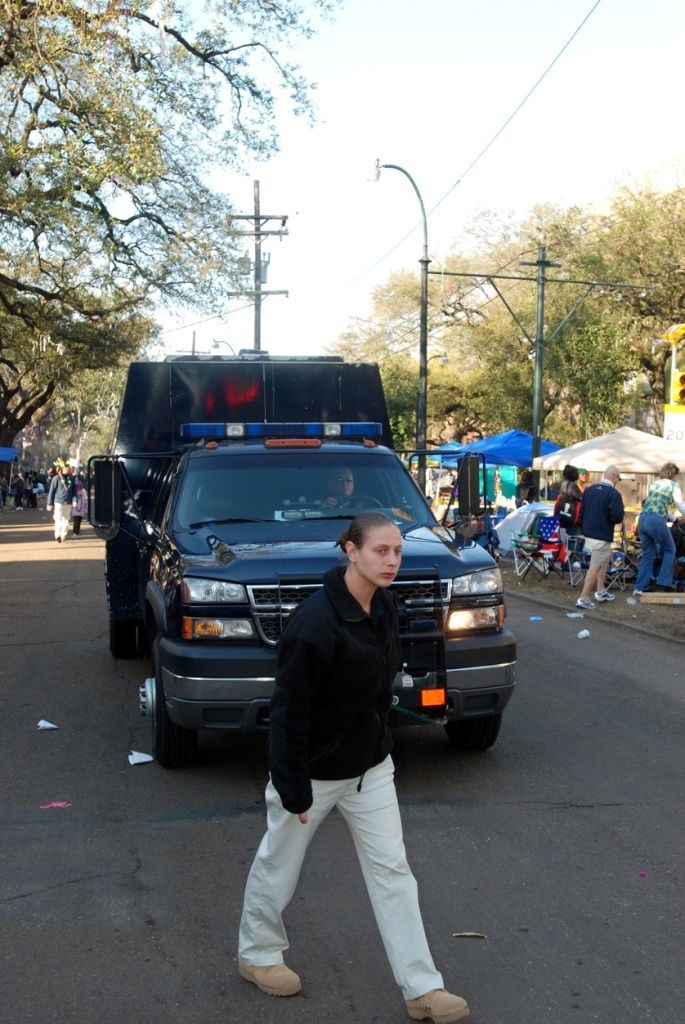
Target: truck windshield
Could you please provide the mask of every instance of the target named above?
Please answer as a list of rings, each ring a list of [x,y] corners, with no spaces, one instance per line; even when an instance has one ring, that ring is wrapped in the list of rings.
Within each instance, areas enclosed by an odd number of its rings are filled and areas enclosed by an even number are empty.
[[[379,452],[265,452],[261,449],[258,454],[220,452],[190,460],[174,502],[174,520],[180,529],[197,529],[208,523],[231,522],[287,522],[314,519],[351,518],[364,509],[381,509],[399,521],[435,526],[435,519],[410,475],[395,456]]]

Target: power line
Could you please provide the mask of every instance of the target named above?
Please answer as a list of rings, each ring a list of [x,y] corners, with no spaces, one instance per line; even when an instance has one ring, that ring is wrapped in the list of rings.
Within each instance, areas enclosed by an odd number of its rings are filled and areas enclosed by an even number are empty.
[[[428,216],[440,207],[455,188],[459,185],[496,141],[523,107],[557,63],[599,5],[602,0],[597,0],[553,60],[501,127],[469,165],[463,173],[438,202],[428,212]]]
[[[518,105],[495,134],[438,202],[427,212],[428,217],[437,210],[453,191],[464,179],[490,149],[531,97],[559,60],[589,19],[599,5],[602,0],[597,0],[552,61]],[[348,286],[359,280],[378,266],[412,235],[420,224],[416,224],[394,245],[381,257],[359,274],[347,282]]]
[[[246,309],[251,308],[254,303],[248,303],[233,310],[226,311],[225,313],[215,315],[187,324],[182,325],[178,327],[164,330],[159,334],[164,335],[183,330],[187,330],[193,327],[215,320],[224,318]]]

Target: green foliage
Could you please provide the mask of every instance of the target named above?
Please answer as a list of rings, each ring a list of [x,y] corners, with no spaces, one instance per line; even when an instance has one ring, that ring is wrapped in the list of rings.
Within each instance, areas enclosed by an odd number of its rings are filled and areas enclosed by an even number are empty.
[[[0,0],[0,440],[7,442],[54,393],[55,373],[48,350],[61,350],[61,372],[114,365],[122,355],[130,357],[154,337],[153,308],[160,302],[179,303],[217,312],[235,286],[238,243],[232,233],[232,203],[207,183],[216,167],[242,169],[247,161],[269,155],[277,146],[275,108],[277,91],[286,90],[296,114],[310,111],[308,84],[283,55],[293,34],[312,31],[296,0],[207,0],[202,9],[192,2],[152,3],[134,0],[121,7],[109,0]],[[325,14],[332,8],[329,0],[313,0],[309,7]]]
[[[389,419],[396,449],[412,449],[416,443],[417,370],[413,361],[406,356],[391,356],[381,361],[380,368],[382,380],[387,402]]]
[[[665,196],[647,185],[637,190],[620,189],[613,198],[609,214],[542,204],[521,222],[501,221],[485,211],[472,225],[473,251],[455,251],[444,257],[444,277],[431,277],[429,295],[429,351],[444,347],[449,359],[449,370],[437,371],[429,365],[428,437],[437,444],[475,428],[489,434],[516,427],[531,431],[538,290],[536,261],[541,244],[553,266],[545,269],[543,352],[543,436],[564,445],[616,427],[635,411],[640,425],[640,404],[650,406],[648,420],[660,428],[663,402],[667,401],[671,346],[660,339],[671,324],[685,322],[685,192],[678,190]],[[359,325],[353,333],[356,353],[383,360],[385,353],[398,353],[399,325],[404,325],[417,381],[418,276],[405,273],[394,275],[373,294],[372,324]],[[387,384],[394,399],[394,377]]]
[[[614,325],[596,321],[572,331],[559,347],[558,359],[559,377],[564,383],[568,396],[568,404],[577,407],[576,418],[583,436],[597,435],[616,428],[624,422],[630,394],[629,382],[634,375],[635,361],[632,354],[624,345],[620,329]],[[549,432],[550,440],[557,440],[556,433],[553,429]]]
[[[574,256],[576,266],[582,274],[590,274],[595,279],[642,285],[637,288],[613,289],[600,296],[597,316],[621,327],[624,348],[634,356],[634,367],[646,383],[643,400],[647,404],[659,430],[662,426],[663,404],[668,400],[668,374],[670,370],[671,346],[660,339],[671,324],[685,322],[685,190],[679,189],[663,195],[647,184],[636,190],[622,188],[613,196],[610,213],[593,218],[583,245]]]
[[[114,440],[118,413],[118,405],[124,386],[128,365],[118,365],[106,371],[83,370],[59,382],[53,400],[40,421],[43,436],[48,439],[43,452],[45,461],[49,464],[59,457],[71,457],[84,467],[90,457],[98,453],[110,451]]]

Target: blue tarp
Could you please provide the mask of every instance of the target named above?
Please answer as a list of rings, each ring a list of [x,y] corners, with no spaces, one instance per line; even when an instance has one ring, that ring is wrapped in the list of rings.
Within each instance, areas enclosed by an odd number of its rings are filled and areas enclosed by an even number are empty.
[[[485,454],[488,464],[516,466],[522,468],[531,467],[533,458],[532,450],[533,442],[533,436],[516,428],[506,432],[476,441],[461,448],[460,454]],[[560,446],[542,439],[541,446],[541,454],[546,455],[560,450]]]
[[[15,448],[4,447],[0,447],[0,462],[11,462],[16,458],[18,454],[18,450]]]
[[[463,450],[464,446],[454,441],[450,441],[431,452],[431,458],[439,455],[441,464],[445,466],[456,466],[458,461],[458,455]]]
[[[470,446],[464,446],[454,441],[450,441],[431,452],[430,459],[440,458],[441,465],[448,468],[457,466],[460,456],[470,450]],[[482,465],[480,473],[480,490],[485,492],[490,502],[494,501],[496,492],[494,475],[497,467],[505,464],[487,456],[485,482],[483,478]],[[503,494],[506,498],[514,497],[516,486],[516,472],[512,465],[510,474],[504,468],[500,473],[500,487]]]

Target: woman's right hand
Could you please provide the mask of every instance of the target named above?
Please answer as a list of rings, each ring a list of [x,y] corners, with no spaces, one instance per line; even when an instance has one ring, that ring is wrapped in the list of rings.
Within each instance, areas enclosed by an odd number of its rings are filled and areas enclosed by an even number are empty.
[[[307,812],[302,812],[298,814],[298,818],[300,822],[304,825],[307,824],[308,819],[307,818]]]

